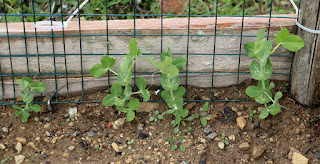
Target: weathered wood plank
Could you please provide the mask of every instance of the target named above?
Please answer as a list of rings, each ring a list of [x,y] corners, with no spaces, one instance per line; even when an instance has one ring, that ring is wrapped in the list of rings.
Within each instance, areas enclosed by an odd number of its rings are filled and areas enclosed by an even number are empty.
[[[38,62],[39,62],[41,73],[51,73],[55,72],[64,75],[67,69],[70,77],[80,77],[81,65],[79,30],[78,21],[70,22],[68,28],[64,30],[65,36],[65,44],[63,44],[62,29],[53,30],[54,37],[52,42],[51,35],[51,30],[37,29],[38,44],[36,44],[35,34],[33,23],[26,23],[27,46],[23,37],[15,37],[15,35],[23,35],[23,28],[22,23],[8,23],[9,36],[11,51],[11,60],[9,56],[7,37],[0,37],[0,63],[3,74],[11,74],[11,64],[14,73],[27,73],[27,59],[28,61],[30,73],[38,73]],[[204,18],[191,18],[190,30],[190,34],[195,36],[190,36],[189,47],[189,53],[188,72],[212,72],[213,66],[213,57],[215,18],[202,17]],[[224,72],[237,72],[239,59],[240,34],[242,17],[219,17],[217,22],[216,53],[214,65],[215,71]],[[81,21],[82,67],[83,72],[87,73],[94,64],[98,63],[103,54],[107,52],[107,45],[106,26],[105,21]],[[160,36],[161,30],[161,23],[160,19],[144,19],[142,20],[136,20],[136,29],[138,45],[142,50],[144,54],[137,63],[136,72],[150,72],[155,71],[154,67],[144,59],[149,56],[159,59],[159,55],[149,55],[152,54],[159,54],[161,50]],[[115,71],[119,65],[122,55],[128,53],[128,45],[133,33],[133,20],[110,20],[108,24],[109,35],[109,54],[116,58]],[[163,45],[171,44],[173,53],[185,55],[187,47],[187,34],[188,24],[187,18],[170,18],[164,19],[163,30]],[[260,18],[246,17],[244,21],[243,43],[254,40],[258,30],[262,27],[268,27],[269,18],[266,16]],[[280,30],[279,24],[293,31],[295,24],[295,19],[285,18],[271,18],[270,35],[272,36]],[[214,87],[218,87],[232,85],[236,84],[237,74],[220,73],[215,75]],[[272,57],[275,72],[280,73],[289,73],[290,67],[291,57],[283,56],[285,57]],[[201,75],[189,73],[192,78],[188,78],[188,84],[203,87],[211,87],[211,73]],[[251,59],[244,55],[241,55],[240,62],[239,68],[241,72],[248,72]],[[12,82],[9,77],[2,77],[6,80],[4,98],[13,98]],[[55,89],[54,76],[43,76],[44,82],[47,83],[50,92]],[[84,88],[89,89],[105,85],[105,82],[88,82],[88,87]],[[6,35],[6,29],[5,24],[0,24],[0,35]],[[283,49],[279,49],[276,54],[283,55],[289,55],[291,54]],[[275,75],[273,79],[287,79],[287,75]],[[240,81],[250,78],[249,74],[241,74]],[[57,76],[59,87],[66,81]],[[79,87],[75,87],[71,92],[79,91]],[[294,15],[282,15],[282,17],[294,17]],[[162,46],[163,51],[166,51],[166,46]],[[242,46],[242,54],[246,53]],[[118,36],[125,33],[128,36]],[[17,87],[17,94],[21,91]],[[26,46],[27,50],[28,58],[26,56]],[[0,87],[0,97],[2,90]]]
[[[292,74],[291,88],[291,92],[295,99],[300,103],[306,105],[311,105],[316,102],[319,98],[319,81],[320,70],[319,72],[320,64],[320,38],[319,34],[313,34],[300,29],[299,30],[299,34],[301,38],[305,40],[305,45],[298,53],[297,51],[294,60]],[[299,22],[306,27],[313,29],[320,30],[320,0],[306,0],[301,3],[301,15],[299,19]]]

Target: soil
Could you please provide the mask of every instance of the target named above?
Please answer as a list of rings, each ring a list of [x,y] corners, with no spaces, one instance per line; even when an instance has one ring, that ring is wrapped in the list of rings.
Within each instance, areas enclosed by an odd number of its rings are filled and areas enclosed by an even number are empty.
[[[126,117],[124,113],[119,114],[111,107],[106,107],[99,103],[84,103],[78,104],[66,103],[53,105],[55,111],[51,112],[32,113],[27,123],[22,123],[20,119],[14,117],[14,109],[10,106],[2,106],[0,120],[1,128],[8,127],[9,133],[1,131],[0,142],[6,146],[5,150],[0,150],[0,159],[5,159],[14,153],[19,154],[14,148],[17,144],[16,137],[24,137],[27,141],[20,153],[25,156],[24,163],[154,163],[273,163],[283,164],[292,162],[288,157],[290,148],[295,148],[304,156],[309,159],[309,163],[319,163],[320,141],[320,123],[319,118],[320,108],[307,108],[300,105],[290,98],[286,92],[286,82],[276,81],[275,91],[284,91],[284,97],[278,102],[282,105],[292,110],[282,109],[282,112],[275,116],[270,116],[264,120],[259,120],[256,113],[251,121],[248,111],[261,109],[261,105],[251,101],[221,101],[237,99],[237,86],[213,89],[213,94],[211,88],[202,88],[188,87],[188,100],[210,100],[212,95],[215,101],[209,103],[210,113],[213,117],[208,123],[217,136],[213,139],[208,139],[203,126],[197,118],[194,125],[188,123],[185,129],[192,127],[190,134],[183,132],[177,135],[184,136],[185,140],[180,144],[186,145],[186,151],[176,150],[171,152],[171,145],[166,141],[167,136],[177,138],[170,123],[174,117],[166,114],[163,119],[158,122],[150,122],[149,117],[154,113],[145,111],[137,113],[134,121],[125,123],[121,129],[114,129],[110,124],[120,118]],[[154,102],[140,104],[148,110],[158,110],[162,112],[168,109],[165,103]],[[198,113],[204,102],[188,102],[185,107],[189,109],[189,114]],[[239,99],[250,100],[245,94],[245,88],[249,85],[254,84],[254,81],[246,81],[239,86]],[[97,93],[86,96],[84,100],[102,100],[108,91],[102,91]],[[77,107],[78,115],[69,121],[65,116],[69,109]],[[225,146],[223,150],[218,147],[223,132],[230,144]],[[243,117],[246,121],[245,129],[240,129],[236,121],[236,117]],[[263,147],[263,154],[257,157],[253,154],[254,149]],[[248,141],[249,146],[248,150],[240,150],[239,145]],[[159,100],[160,96],[152,92],[152,100]],[[116,143],[119,148],[119,153],[112,148],[112,143]],[[27,145],[29,141],[34,143],[39,150]],[[73,101],[81,100],[80,96],[66,99]],[[14,163],[14,157],[10,157],[6,163]],[[127,144],[131,139],[136,139],[132,144]],[[138,130],[137,126],[143,126],[143,130]],[[69,146],[74,146],[74,150],[68,150]],[[87,133],[93,133],[93,137],[89,137]],[[77,137],[71,136],[77,131]],[[49,123],[45,117],[50,117]],[[62,97],[58,100],[67,100]],[[50,137],[45,133],[50,132]],[[234,141],[232,135],[236,136]]]

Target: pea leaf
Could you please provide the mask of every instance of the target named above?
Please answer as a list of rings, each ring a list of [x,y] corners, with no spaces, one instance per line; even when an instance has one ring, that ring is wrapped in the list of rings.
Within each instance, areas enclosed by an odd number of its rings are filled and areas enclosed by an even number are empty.
[[[186,149],[184,145],[180,145],[180,149],[181,151],[185,151]]]
[[[45,91],[46,87],[46,85],[42,82],[37,82],[33,83],[30,87],[31,89],[36,91],[36,92],[40,93],[44,91]]]
[[[255,60],[253,60],[250,65],[250,73],[253,78],[257,80],[261,80],[263,79],[263,75],[261,73],[260,68],[260,64]]]
[[[250,97],[254,97],[252,98],[257,97],[261,94],[261,88],[260,88],[256,86],[251,86],[246,89],[246,94]]]
[[[281,31],[276,35],[275,42],[279,44],[280,44],[286,40],[286,37],[287,39],[289,35],[289,31],[285,28],[281,28]]]
[[[173,63],[174,66],[180,70],[181,70],[186,66],[187,62],[185,58],[183,57],[178,57]]]
[[[24,108],[20,108],[22,107],[16,105],[12,105],[13,108],[22,110]]]
[[[168,78],[173,78],[179,75],[179,71],[174,65],[170,65],[165,71],[164,73],[165,73]]]
[[[255,42],[249,42],[245,44],[244,47],[246,49],[248,56],[252,58],[256,57],[254,52]]]
[[[177,76],[173,78],[168,79],[166,75],[162,74],[161,73],[160,83],[165,90],[170,90],[168,89],[175,90],[179,87],[179,77]]]
[[[131,72],[131,69],[130,68],[132,64],[132,58],[131,58],[128,56],[124,56],[121,61],[118,71],[118,73],[121,72]]]
[[[261,112],[258,117],[260,118],[258,119],[264,119],[268,117],[269,116],[269,112],[267,108],[263,107],[265,108],[262,108]]]
[[[282,94],[279,90],[275,95],[274,100],[275,102],[279,100],[277,99],[280,99],[282,96]]]
[[[139,90],[142,90],[146,88],[147,84],[145,82],[145,78],[143,77],[139,77],[137,80],[137,86]]]
[[[116,97],[120,96],[122,93],[122,89],[121,85],[117,82],[113,84],[110,90],[111,91],[111,95],[112,94]]]
[[[271,102],[270,98],[269,98],[264,92],[259,95],[260,96],[255,97],[255,101],[260,104],[265,104]],[[268,92],[267,93],[271,98],[272,95],[270,91]]]
[[[179,113],[182,118],[186,117],[187,115],[188,117],[188,112],[190,112],[186,109],[182,110],[179,112]]]
[[[94,77],[98,78],[106,74],[109,69],[104,67],[102,64],[96,64],[90,69],[89,73]]]
[[[126,120],[129,122],[133,120],[134,120],[135,116],[135,112],[134,111],[129,109],[126,116]]]
[[[179,147],[176,145],[172,145],[171,150],[173,151],[177,149]]]
[[[263,28],[261,28],[258,33],[256,40],[256,42],[258,42],[264,39],[265,35],[265,29]]]
[[[279,104],[273,104],[269,107],[269,111],[271,115],[275,115],[279,113],[281,108]]]
[[[34,95],[31,91],[27,90],[23,90],[21,93],[21,97],[24,102],[27,103],[31,103],[33,101],[34,97]]]
[[[178,116],[175,118],[175,123],[176,125],[180,124],[181,120],[181,118],[182,117]]]
[[[120,84],[124,86],[129,85],[132,80],[132,72],[118,72],[117,80]]]
[[[21,118],[22,122],[27,122],[29,117],[30,117],[30,115],[28,111],[23,110],[19,113],[21,113]]]
[[[182,86],[178,87],[174,92],[174,96],[177,97],[183,97],[185,93],[185,88]]]
[[[31,107],[30,107],[32,111],[36,112],[40,112],[41,110],[41,106],[37,104],[32,104]]]
[[[134,98],[135,99],[131,99],[128,104],[128,107],[129,109],[134,111],[135,110],[139,109],[140,105],[140,101],[138,99]]]
[[[106,106],[111,106],[115,104],[115,101],[116,97],[114,95],[110,94],[106,96],[105,96],[103,100],[103,104]]]
[[[289,31],[285,28],[281,28],[281,30],[277,36],[276,36],[275,40],[278,44],[282,44],[282,46],[288,50],[293,51],[293,52],[296,51],[300,50],[304,45],[304,40],[302,40],[299,36],[293,35],[289,35]]]
[[[263,66],[263,73],[261,75],[263,80],[267,80],[271,77],[273,69],[271,62],[268,58],[265,66],[264,68]]]
[[[175,134],[179,132],[179,126],[178,126],[174,128],[174,132]]]
[[[161,97],[166,100],[172,99],[171,94],[169,90],[165,90],[161,92]]]
[[[190,121],[194,120],[194,117],[190,116],[185,119],[183,120]]]
[[[163,119],[163,115],[158,115],[158,119]]]
[[[154,121],[155,116],[154,118],[152,115],[149,119],[150,122]]]
[[[32,79],[30,78],[25,78],[27,77],[20,79],[15,78],[15,79],[22,88],[22,89],[26,89],[32,82]],[[31,79],[31,83],[30,81]]]
[[[110,69],[115,63],[115,59],[110,57],[106,55],[101,59],[101,61],[102,65],[106,68]]]
[[[135,38],[132,38],[129,44],[130,53],[136,57],[137,57],[137,42]]]
[[[143,89],[141,95],[142,93],[143,100],[144,102],[149,101],[150,97],[150,93],[149,90],[145,89]]]
[[[166,114],[171,114],[175,112],[175,109],[171,109],[162,113],[163,115]]]

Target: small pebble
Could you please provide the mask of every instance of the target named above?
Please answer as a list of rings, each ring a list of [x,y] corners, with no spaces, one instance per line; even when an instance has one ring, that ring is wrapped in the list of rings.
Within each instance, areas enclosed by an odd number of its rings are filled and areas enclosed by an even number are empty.
[[[51,164],[51,162],[50,161],[46,161],[45,164]]]
[[[205,160],[201,160],[200,159],[199,164],[206,164],[206,161]]]
[[[94,136],[94,132],[92,131],[88,131],[90,132],[87,132],[88,137],[93,137]]]
[[[149,137],[149,135],[145,133],[140,132],[138,138],[141,139],[145,139]]]
[[[212,133],[208,135],[207,138],[210,139],[214,139],[216,137],[216,133]]]
[[[8,129],[9,128],[3,127],[2,130],[4,133],[8,133],[9,132]]]
[[[204,132],[206,133],[210,133],[212,131],[212,127],[211,129],[210,125],[206,125],[208,126],[204,128]]]
[[[44,117],[44,119],[46,122],[50,122],[51,121],[50,117]]]
[[[118,144],[122,144],[122,142],[120,138],[116,137],[116,141]]]
[[[219,142],[218,145],[218,146],[220,149],[224,149],[225,145],[223,142]]]
[[[47,154],[43,154],[42,157],[43,158],[47,158],[49,156]]]
[[[315,155],[317,159],[320,159],[320,152],[316,152]]]
[[[77,137],[78,133],[77,135],[77,132],[74,132],[72,135],[73,138]]]
[[[71,151],[75,149],[75,146],[69,146],[68,149],[69,150]]]
[[[137,130],[142,131],[143,129],[143,127],[139,126],[138,125]]]
[[[49,137],[51,136],[50,132],[46,131],[45,130],[45,134]]]

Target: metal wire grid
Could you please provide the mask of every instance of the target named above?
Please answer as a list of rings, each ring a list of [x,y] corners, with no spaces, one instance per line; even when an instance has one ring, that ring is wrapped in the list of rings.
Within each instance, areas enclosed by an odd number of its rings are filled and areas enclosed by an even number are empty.
[[[274,36],[270,36],[270,28],[271,18],[284,18],[299,19],[296,17],[288,17],[272,16],[273,0],[270,3],[270,10],[269,15],[261,16],[253,16],[245,15],[245,6],[246,0],[243,1],[242,15],[228,15],[230,17],[242,17],[242,22],[240,35],[217,35],[217,18],[227,15],[219,15],[219,11],[218,6],[219,0],[216,0],[216,15],[191,15],[191,0],[189,0],[188,11],[188,15],[163,14],[163,7],[161,7],[161,15],[152,14],[144,15],[140,14],[136,14],[136,2],[133,0],[133,14],[108,14],[108,0],[106,0],[106,14],[82,14],[78,11],[78,22],[79,30],[78,34],[70,35],[65,34],[64,29],[62,29],[62,35],[53,34],[55,33],[51,29],[51,35],[37,35],[37,29],[35,29],[35,35],[28,35],[26,34],[24,17],[33,16],[35,24],[36,16],[41,16],[50,17],[50,21],[52,22],[54,17],[60,17],[63,24],[63,17],[72,15],[70,14],[64,14],[62,8],[62,0],[60,0],[61,13],[60,14],[35,14],[34,0],[30,3],[32,4],[33,14],[11,14],[6,13],[6,6],[3,5],[4,13],[0,13],[0,16],[4,17],[6,28],[6,35],[0,35],[0,38],[7,38],[8,46],[8,55],[0,55],[0,59],[3,57],[9,57],[10,61],[11,73],[2,73],[1,64],[0,62],[0,77],[2,88],[2,98],[0,105],[9,105],[16,104],[16,98],[15,87],[13,83],[14,94],[13,102],[9,102],[4,99],[4,77],[11,77],[12,81],[14,81],[14,77],[19,76],[54,76],[55,82],[56,100],[52,102],[53,104],[62,103],[96,103],[102,101],[86,101],[84,98],[85,95],[84,90],[84,75],[89,73],[83,71],[83,56],[98,55],[105,55],[105,54],[86,54],[82,53],[82,45],[81,40],[82,36],[107,36],[107,43],[110,36],[131,36],[135,38],[137,36],[159,36],[161,40],[160,54],[162,53],[163,43],[163,36],[187,36],[187,41],[186,58],[188,64],[190,55],[208,55],[212,56],[212,71],[208,72],[188,72],[188,65],[186,65],[186,72],[180,72],[186,74],[186,95],[188,94],[188,74],[208,73],[212,73],[211,96],[211,100],[190,100],[186,97],[186,101],[190,102],[213,101],[248,101],[239,99],[239,78],[240,74],[249,74],[249,72],[240,72],[240,62],[241,56],[246,55],[242,53],[242,44],[243,37],[257,37],[254,35],[243,35],[244,21],[245,17],[269,17],[269,25],[267,31],[267,39]],[[213,86],[214,74],[224,73],[237,74],[237,99],[231,100],[214,100],[214,88]],[[57,76],[65,75],[67,95],[69,92],[69,86],[68,75],[77,75],[81,74],[81,82],[82,88],[81,97],[81,101],[58,101],[58,95]],[[81,21],[80,16],[106,16],[106,34],[81,34]],[[108,23],[108,16],[132,16],[133,18],[134,29],[133,34],[109,34]],[[160,17],[161,21],[161,34],[136,34],[136,16],[155,17]],[[214,34],[202,35],[194,34],[190,34],[190,17],[215,17],[215,23]],[[163,34],[163,19],[168,16],[173,17],[188,17],[188,34]],[[189,38],[192,36],[201,36],[214,37],[213,48],[213,52],[210,54],[195,54],[189,53]],[[239,54],[216,54],[216,37],[222,36],[240,37]],[[215,63],[215,56],[219,55],[223,55],[238,56],[238,68],[237,72],[220,72],[214,71]],[[24,34],[22,35],[9,35],[8,23],[7,16],[21,17],[22,19]],[[80,50],[80,54],[67,54],[66,49],[65,38],[70,36],[75,36],[79,38]],[[25,48],[25,54],[15,55],[11,54],[10,38],[14,37],[19,38],[24,38]],[[80,57],[81,67],[80,73],[68,72],[67,63],[67,55],[76,55]],[[53,50],[51,54],[39,54],[38,37],[44,37],[51,38]],[[40,62],[39,58],[43,56],[53,57],[54,71],[50,73],[45,73],[41,72]],[[27,72],[25,73],[14,73],[12,59],[13,57],[26,58]],[[56,54],[54,50],[54,38],[61,37],[63,44],[63,54]],[[37,73],[30,73],[28,59],[30,57],[37,57],[38,71]],[[58,73],[56,70],[56,57],[64,57],[65,67],[65,73]],[[27,38],[35,38],[36,44],[36,50],[37,54],[28,54]],[[288,83],[290,84],[293,59],[294,53],[291,55],[273,55],[271,56],[291,57],[292,59],[290,70],[288,73],[272,73],[275,74],[288,74],[289,76]],[[136,73],[151,73],[149,72],[137,72],[135,66],[133,74],[135,85]],[[109,54],[109,44],[107,44],[106,55],[126,55],[124,54]],[[108,72],[108,79],[105,85],[111,86],[110,81],[110,72]],[[51,11],[52,0],[49,0],[50,13]],[[142,54],[145,55],[161,55],[159,54]],[[78,8],[81,1],[78,0]],[[21,0],[22,5],[25,0]],[[163,6],[163,0],[160,5]],[[23,7],[21,7],[22,13],[23,13]],[[173,54],[177,56],[182,54]],[[37,102],[41,104],[46,102]],[[3,0],[4,5],[6,0]],[[300,1],[299,3],[299,9],[300,7]],[[41,101],[42,99],[42,93],[41,95]]]

